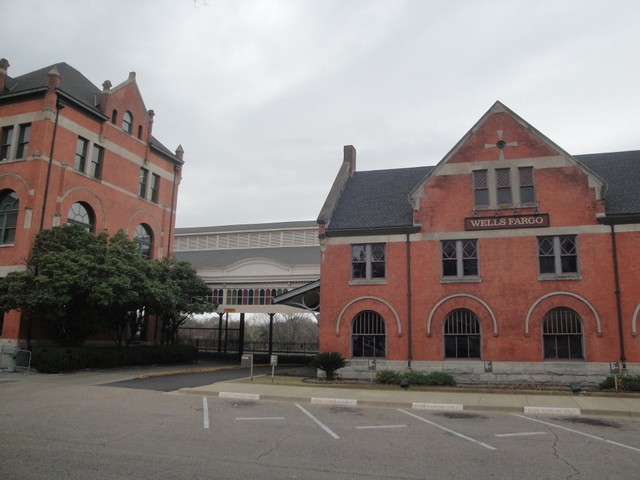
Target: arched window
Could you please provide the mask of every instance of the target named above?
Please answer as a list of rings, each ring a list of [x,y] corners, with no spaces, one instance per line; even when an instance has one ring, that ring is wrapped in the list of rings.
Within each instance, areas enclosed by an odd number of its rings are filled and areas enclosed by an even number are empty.
[[[132,133],[133,123],[133,117],[130,111],[125,111],[123,115],[122,124],[122,130],[130,134]]]
[[[137,137],[138,139],[142,139],[143,128],[142,125],[140,125],[138,126]]]
[[[578,314],[570,308],[560,307],[553,309],[546,313],[543,319],[543,333],[544,355],[544,359],[583,359],[583,343],[582,322]]]
[[[73,224],[81,225],[89,232],[93,232],[95,225],[95,216],[90,206],[83,202],[77,202],[71,206],[68,212],[67,219],[68,223]]]
[[[115,108],[112,112],[111,121],[113,125],[117,124],[117,118],[118,116],[117,111]]]
[[[458,309],[449,313],[444,322],[444,336],[445,358],[481,358],[481,342],[480,323],[476,315],[468,309]]]
[[[0,193],[0,244],[13,244],[15,239],[16,228],[19,209],[19,199],[16,193],[11,190],[5,190]]]
[[[352,322],[352,357],[365,357],[384,358],[386,355],[386,332],[384,319],[378,313],[371,311],[362,311],[355,316]]]
[[[145,224],[140,224],[135,228],[134,238],[138,251],[143,257],[150,259],[152,258],[153,244],[153,235],[151,229]]]

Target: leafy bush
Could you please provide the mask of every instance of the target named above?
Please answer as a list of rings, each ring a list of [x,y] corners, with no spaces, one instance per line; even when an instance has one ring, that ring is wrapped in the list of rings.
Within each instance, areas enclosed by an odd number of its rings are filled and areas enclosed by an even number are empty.
[[[388,370],[382,370],[376,374],[376,382],[383,384],[400,384],[403,379],[408,380],[409,384],[415,385],[432,386],[451,386],[456,385],[455,379],[450,373],[444,372],[432,372],[426,373],[413,371],[401,373]]]
[[[400,384],[401,379],[402,377],[400,373],[395,371],[389,370],[380,370],[376,374],[375,382],[381,384]]]
[[[54,346],[34,351],[32,359],[32,367],[42,373],[57,373],[82,369],[103,369],[137,365],[165,364],[178,363],[192,363],[197,357],[197,350],[191,346],[181,345],[149,345],[123,348],[115,347],[60,347]]]
[[[617,381],[619,391],[620,390],[629,391],[640,392],[640,375],[633,376],[618,376]],[[615,378],[613,375],[609,375],[597,386],[601,389],[615,389]]]
[[[325,372],[327,380],[333,379],[336,371],[348,365],[348,363],[339,352],[322,352],[314,357],[311,363],[312,367],[319,369]]]

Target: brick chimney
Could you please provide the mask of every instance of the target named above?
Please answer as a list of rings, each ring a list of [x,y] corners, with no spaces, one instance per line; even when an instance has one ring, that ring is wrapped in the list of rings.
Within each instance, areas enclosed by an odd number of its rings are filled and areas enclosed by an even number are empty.
[[[1,57],[0,62],[0,93],[4,92],[6,84],[6,79],[8,75],[8,68],[10,65],[7,59]]]
[[[100,105],[100,109],[107,117],[111,118],[111,101],[112,99],[111,94],[111,90],[112,84],[110,80],[105,80],[102,85],[103,89],[101,93]]]
[[[351,145],[345,145],[344,148],[344,158],[343,162],[349,164],[349,173],[352,173],[356,171],[356,149]]]
[[[175,153],[176,157],[181,161],[183,161],[184,150],[182,146],[183,145],[179,145],[176,150]]]
[[[61,76],[55,65],[47,74],[48,79],[47,88],[47,92],[45,93],[44,106],[52,111],[54,111],[57,107],[57,93],[56,91],[60,84],[61,80]]]

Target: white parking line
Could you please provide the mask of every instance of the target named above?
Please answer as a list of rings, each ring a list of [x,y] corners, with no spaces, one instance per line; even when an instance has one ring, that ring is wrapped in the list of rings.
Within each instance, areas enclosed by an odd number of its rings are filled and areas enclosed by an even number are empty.
[[[523,432],[519,433],[511,433],[499,434],[495,434],[495,436],[500,438],[507,437],[528,436],[541,435],[545,435],[548,433],[546,432]]]
[[[209,417],[208,402],[206,397],[203,397],[203,413],[204,419],[203,417],[204,428],[207,429],[209,428]]]
[[[270,420],[283,420],[286,418],[284,417],[237,417],[236,420],[239,421],[251,421]]]
[[[397,425],[387,425],[367,426],[356,426],[356,429],[382,429],[401,428],[405,428],[408,426],[405,424],[401,424]]]
[[[311,419],[324,430],[328,433],[335,439],[341,438],[330,429],[309,412],[300,405],[296,403],[295,405]]]
[[[626,448],[640,453],[640,448],[638,448],[610,440],[597,436],[583,432],[559,425],[535,419],[521,415],[515,414],[511,414],[517,417],[556,428],[597,440],[624,448]]]
[[[485,448],[492,450],[496,450],[496,448],[489,445],[480,441],[467,436],[462,434],[430,421],[424,418],[407,411],[400,409],[397,410],[415,418],[428,424],[452,434],[459,437],[479,445]]]

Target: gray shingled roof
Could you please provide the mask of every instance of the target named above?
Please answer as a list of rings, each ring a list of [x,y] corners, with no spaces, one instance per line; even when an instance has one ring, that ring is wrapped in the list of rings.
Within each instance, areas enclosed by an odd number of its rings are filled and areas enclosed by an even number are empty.
[[[46,91],[48,81],[48,73],[55,68],[59,73],[61,78],[58,90],[62,95],[98,117],[105,119],[107,118],[98,106],[101,98],[101,89],[97,87],[80,72],[65,62],[60,62],[13,78],[8,76],[5,85],[5,91],[0,93],[0,100],[17,96]],[[174,153],[152,136],[150,144],[161,153],[181,163]]]
[[[412,209],[409,199],[410,192],[423,180],[433,167],[415,167],[398,169],[358,172],[354,172],[348,180],[327,228],[327,232],[346,229],[351,230],[408,227],[413,226]]]
[[[349,178],[328,226],[327,233],[338,230],[368,230],[412,226],[412,212],[408,197],[411,190],[423,180],[433,167],[413,168],[356,172]],[[574,156],[577,160],[603,179],[607,186],[604,195],[607,216],[640,214],[640,151],[628,151]]]
[[[627,151],[619,152],[578,155],[574,156],[577,160],[585,165],[595,173],[605,180],[607,187],[604,193],[606,215],[619,215],[640,214],[640,151]]]
[[[242,249],[206,250],[194,251],[175,251],[174,256],[177,260],[189,262],[198,270],[209,268],[214,268],[225,267],[250,258],[265,258],[273,260],[285,265],[316,265],[320,264],[320,248],[316,246],[308,247],[292,247],[270,248]]]

